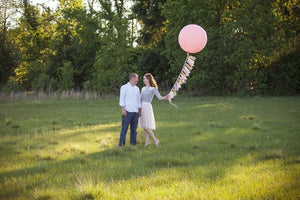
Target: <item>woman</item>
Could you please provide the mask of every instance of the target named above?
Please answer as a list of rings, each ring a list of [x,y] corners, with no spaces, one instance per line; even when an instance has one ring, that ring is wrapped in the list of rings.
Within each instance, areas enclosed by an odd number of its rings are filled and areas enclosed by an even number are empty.
[[[160,93],[159,93],[157,84],[154,78],[151,73],[146,73],[143,78],[143,81],[145,85],[146,86],[142,88],[141,95],[141,114],[139,122],[139,127],[143,129],[144,129],[146,139],[145,146],[147,146],[150,144],[149,137],[150,136],[154,141],[157,147],[158,145],[159,147],[159,140],[157,139],[152,131],[156,128],[154,115],[151,103],[154,95],[160,100],[163,100],[168,98],[168,96],[161,97]]]

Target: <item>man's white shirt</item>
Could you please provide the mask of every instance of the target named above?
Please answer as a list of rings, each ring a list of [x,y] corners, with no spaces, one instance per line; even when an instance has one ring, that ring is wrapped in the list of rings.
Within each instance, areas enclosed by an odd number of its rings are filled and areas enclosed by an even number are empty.
[[[138,112],[138,109],[141,108],[140,97],[140,92],[139,87],[131,85],[128,81],[128,83],[122,86],[120,90],[120,100],[119,104],[120,106],[124,106],[126,111],[131,112]]]

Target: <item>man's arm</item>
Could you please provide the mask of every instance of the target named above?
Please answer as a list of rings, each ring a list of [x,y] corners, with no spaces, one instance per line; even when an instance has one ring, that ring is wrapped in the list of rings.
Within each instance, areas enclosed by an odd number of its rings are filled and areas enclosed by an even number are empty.
[[[138,111],[139,114],[139,118],[141,115],[141,97],[140,88],[139,90],[139,98],[138,107],[139,113]]]
[[[122,114],[123,116],[127,116],[127,113],[125,109],[125,90],[124,92],[125,88],[123,87],[121,87],[120,92],[120,100],[119,105],[120,105],[122,110]]]
[[[124,106],[121,106],[122,111],[122,115],[125,116],[127,116],[127,113]]]

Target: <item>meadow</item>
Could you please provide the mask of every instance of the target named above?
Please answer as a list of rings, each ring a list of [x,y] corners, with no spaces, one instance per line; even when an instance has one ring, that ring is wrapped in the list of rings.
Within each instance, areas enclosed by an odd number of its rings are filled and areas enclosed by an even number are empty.
[[[138,128],[138,145],[134,147],[129,145],[129,132],[127,136],[127,145],[123,148],[118,147],[121,122],[121,114],[117,98],[110,98],[83,100],[85,99],[40,100],[36,99],[0,101],[0,199],[151,199],[293,199],[300,199],[300,97],[202,97],[196,98],[178,96],[173,102],[178,105],[178,109],[170,106],[168,102],[160,102],[155,99],[153,104],[157,125],[156,135],[162,144],[157,148],[153,141],[149,147],[144,147],[144,133]]]

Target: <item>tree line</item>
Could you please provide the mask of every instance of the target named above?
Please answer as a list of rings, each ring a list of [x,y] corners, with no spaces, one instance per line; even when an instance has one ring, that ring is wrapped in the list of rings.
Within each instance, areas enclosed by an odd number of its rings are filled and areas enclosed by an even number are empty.
[[[2,0],[0,4],[1,13],[0,48],[0,89],[5,92],[18,91],[42,91],[91,90],[103,93],[117,93],[121,85],[126,83],[129,72],[137,72],[140,76],[149,71],[155,76],[160,86],[165,89],[170,89],[178,74],[184,61],[186,54],[180,47],[178,43],[178,35],[181,29],[188,24],[199,24],[206,30],[208,37],[208,43],[204,50],[197,54],[196,65],[184,89],[194,95],[292,95],[299,94],[300,88],[300,53],[299,48],[300,8],[298,0],[251,0],[247,1],[233,0],[131,0],[88,0],[84,2],[80,0],[58,0],[58,9],[52,10],[46,4],[32,5],[29,0]]]

